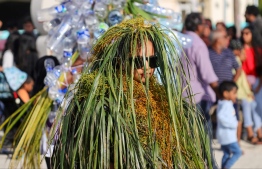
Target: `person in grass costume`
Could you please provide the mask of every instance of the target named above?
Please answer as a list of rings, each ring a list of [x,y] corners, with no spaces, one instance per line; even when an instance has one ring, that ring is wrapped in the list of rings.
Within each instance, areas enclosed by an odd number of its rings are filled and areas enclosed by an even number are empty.
[[[53,137],[58,134],[52,157],[52,164],[54,168],[167,168],[212,168],[209,139],[203,125],[204,118],[200,115],[191,97],[182,99],[182,91],[187,89],[190,93],[190,87],[183,89],[181,84],[185,82],[189,86],[182,64],[170,37],[165,33],[169,30],[162,29],[159,25],[149,23],[141,18],[135,18],[121,23],[109,29],[98,41],[94,46],[92,60],[88,67],[84,70],[80,79],[73,91],[74,95],[68,96],[69,103],[58,112],[57,119],[53,128]],[[159,78],[155,77],[156,73]]]

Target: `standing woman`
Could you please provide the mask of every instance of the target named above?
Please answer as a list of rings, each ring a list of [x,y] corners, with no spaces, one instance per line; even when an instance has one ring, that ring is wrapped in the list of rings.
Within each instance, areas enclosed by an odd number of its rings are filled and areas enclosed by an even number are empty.
[[[262,48],[262,44],[261,44],[259,39],[256,38],[255,32],[253,32],[251,27],[247,27],[243,29],[241,39],[243,45],[246,58],[243,62],[242,67],[247,76],[247,78],[253,89],[253,91],[255,95],[255,99],[257,103],[257,110],[261,117],[262,117],[262,89],[261,91],[262,83]]]
[[[30,36],[21,36],[21,37],[19,40],[19,49],[17,57],[15,59],[16,66],[21,70],[25,72],[30,76],[34,78],[34,70],[36,63],[38,59],[38,54],[36,48],[35,39]]]

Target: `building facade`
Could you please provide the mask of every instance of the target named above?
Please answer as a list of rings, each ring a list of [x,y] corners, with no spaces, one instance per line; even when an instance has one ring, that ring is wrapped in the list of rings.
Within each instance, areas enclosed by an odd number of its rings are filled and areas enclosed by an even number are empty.
[[[247,5],[257,5],[258,7],[258,0],[160,0],[158,1],[160,5],[161,6],[171,8],[176,11],[181,13],[183,18],[185,18],[186,14],[190,13],[191,12],[199,12],[203,13],[204,17],[207,18],[211,19],[213,23],[213,27],[217,22],[223,22],[228,26],[230,26],[236,23],[238,23],[240,28],[241,26],[242,28],[246,25],[245,20],[244,13],[245,15],[245,9]]]

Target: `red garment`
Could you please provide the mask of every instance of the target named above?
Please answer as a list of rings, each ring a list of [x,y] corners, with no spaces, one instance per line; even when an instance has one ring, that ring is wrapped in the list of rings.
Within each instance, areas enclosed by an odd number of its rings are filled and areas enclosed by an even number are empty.
[[[246,59],[242,64],[242,68],[246,74],[246,75],[250,75],[257,76],[255,68],[256,68],[255,61],[255,56],[254,49],[252,48],[245,48]]]

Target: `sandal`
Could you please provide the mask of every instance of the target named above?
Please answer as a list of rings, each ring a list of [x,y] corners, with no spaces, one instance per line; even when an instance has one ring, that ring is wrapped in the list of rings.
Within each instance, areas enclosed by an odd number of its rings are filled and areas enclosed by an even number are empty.
[[[262,144],[262,138],[258,138],[257,144]]]
[[[247,138],[247,142],[251,144],[255,144],[254,145],[258,143],[258,139],[256,137],[252,136]],[[261,139],[262,141],[262,138]]]

